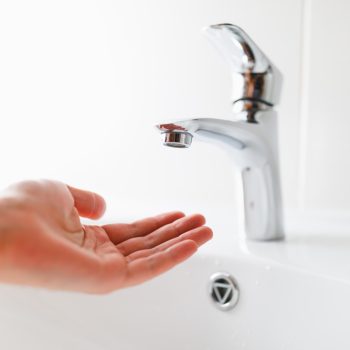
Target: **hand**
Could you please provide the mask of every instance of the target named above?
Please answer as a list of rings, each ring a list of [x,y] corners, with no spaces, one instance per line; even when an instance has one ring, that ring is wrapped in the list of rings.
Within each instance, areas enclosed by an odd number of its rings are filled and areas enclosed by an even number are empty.
[[[105,203],[102,197],[94,193],[77,189],[58,182],[44,180],[22,182],[14,185],[5,190],[0,197],[0,282],[20,284],[43,287],[53,289],[81,291],[91,293],[104,293],[144,282],[170,269],[195,253],[197,248],[212,237],[211,229],[204,226],[205,220],[201,215],[186,216],[180,212],[172,212],[145,219],[129,224],[113,224],[101,226],[81,225],[80,216],[95,219],[101,217],[105,210]]]

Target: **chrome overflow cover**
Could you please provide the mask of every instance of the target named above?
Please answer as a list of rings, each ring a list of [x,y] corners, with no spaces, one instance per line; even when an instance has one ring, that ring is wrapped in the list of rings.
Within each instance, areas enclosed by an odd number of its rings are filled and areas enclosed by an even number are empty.
[[[214,303],[220,310],[225,311],[232,309],[237,303],[239,298],[239,291],[237,283],[233,277],[229,274],[225,272],[220,272],[213,274],[210,278],[209,290],[210,296]]]

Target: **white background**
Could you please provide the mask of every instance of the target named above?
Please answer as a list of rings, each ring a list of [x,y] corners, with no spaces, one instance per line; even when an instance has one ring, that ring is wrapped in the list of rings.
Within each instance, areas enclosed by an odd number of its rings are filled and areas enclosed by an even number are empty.
[[[350,3],[345,0],[250,0],[162,0],[106,1],[76,0],[44,1],[0,1],[0,148],[1,162],[0,187],[25,178],[55,178],[75,186],[97,191],[106,197],[113,217],[132,217],[136,207],[144,208],[145,215],[163,209],[182,209],[194,202],[193,209],[199,211],[208,204],[216,206],[233,206],[236,190],[233,179],[235,170],[226,155],[214,146],[195,142],[188,151],[162,148],[159,136],[153,126],[156,122],[174,118],[201,117],[231,118],[231,79],[228,68],[201,33],[201,28],[214,23],[231,22],[243,27],[285,75],[282,96],[278,109],[284,202],[287,211],[320,212],[350,218],[350,137],[350,117],[348,109],[350,72],[349,21]]]

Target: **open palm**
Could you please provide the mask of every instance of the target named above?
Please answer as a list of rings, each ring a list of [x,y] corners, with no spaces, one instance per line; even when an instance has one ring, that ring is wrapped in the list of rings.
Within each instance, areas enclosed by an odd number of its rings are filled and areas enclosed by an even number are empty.
[[[8,234],[10,243],[2,256],[3,264],[7,268],[0,273],[0,279],[7,282],[40,286],[48,288],[81,291],[93,293],[104,293],[144,282],[168,270],[189,257],[204,243],[212,237],[211,229],[204,226],[205,218],[199,214],[187,216],[180,212],[172,212],[141,220],[128,224],[112,224],[101,226],[81,225],[80,216],[95,219],[104,214],[105,202],[99,195],[67,186],[59,182],[43,180],[18,183],[8,188],[1,197],[0,203],[6,207],[5,216],[8,222],[12,220],[13,231]]]

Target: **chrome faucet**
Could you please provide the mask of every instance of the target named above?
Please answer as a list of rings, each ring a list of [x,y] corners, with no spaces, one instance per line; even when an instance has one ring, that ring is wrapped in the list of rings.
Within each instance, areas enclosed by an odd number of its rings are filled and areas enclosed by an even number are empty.
[[[229,151],[241,172],[241,182],[243,191],[241,203],[241,230],[245,232],[247,239],[263,241],[282,239],[284,235],[283,229],[282,206],[277,143],[277,115],[273,108],[278,101],[278,95],[281,83],[281,76],[265,55],[246,33],[236,25],[228,24],[218,24],[205,28],[205,33],[222,54],[229,64],[233,74],[233,106],[234,116],[233,120],[228,120],[209,118],[196,118],[160,124],[156,126],[164,137],[164,145],[172,147],[185,148],[189,147],[194,137],[219,145]]]

